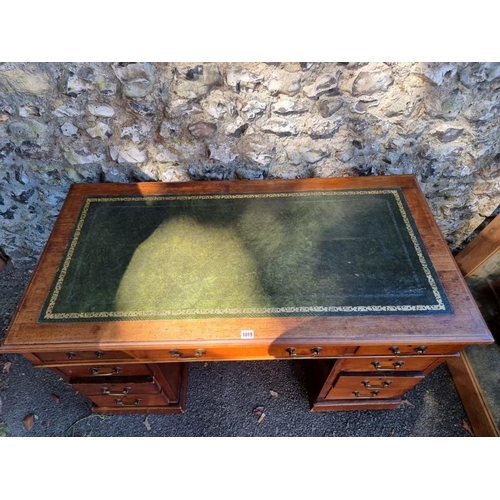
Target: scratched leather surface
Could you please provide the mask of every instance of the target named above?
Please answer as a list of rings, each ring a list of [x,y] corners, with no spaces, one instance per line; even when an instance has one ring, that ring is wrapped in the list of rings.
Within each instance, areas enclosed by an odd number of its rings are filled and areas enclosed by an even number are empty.
[[[291,193],[278,196],[254,195],[239,198],[229,195],[88,199],[41,315],[39,321],[72,321],[164,319],[168,318],[344,315],[375,314],[437,314],[450,312],[449,304],[399,189],[386,190],[366,190],[295,194]]]

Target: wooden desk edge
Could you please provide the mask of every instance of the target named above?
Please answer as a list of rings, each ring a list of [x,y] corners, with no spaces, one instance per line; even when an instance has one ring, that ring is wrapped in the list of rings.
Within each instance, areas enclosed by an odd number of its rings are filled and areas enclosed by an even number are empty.
[[[465,351],[458,357],[447,359],[447,364],[454,383],[472,427],[473,432],[475,437],[500,437],[500,431],[497,426],[479,384]]]
[[[485,399],[480,385],[466,353],[462,352],[459,358],[447,360],[448,367],[469,419],[475,436],[480,437],[500,437],[500,431]],[[470,244],[455,257],[457,264],[465,279],[473,273],[500,248],[500,217],[496,217]]]

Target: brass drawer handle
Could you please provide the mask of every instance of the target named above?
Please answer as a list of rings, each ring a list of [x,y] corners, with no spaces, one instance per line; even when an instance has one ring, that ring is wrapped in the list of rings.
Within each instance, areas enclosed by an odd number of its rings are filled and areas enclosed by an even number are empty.
[[[292,347],[287,348],[286,351],[289,353],[290,357],[303,357],[318,356],[323,349],[323,348],[318,346],[310,349],[311,355],[307,354],[299,356],[298,356],[296,352],[296,348]]]
[[[420,346],[414,349],[417,354],[424,354],[427,348],[427,346]],[[397,355],[401,354],[401,352],[398,346],[393,346],[388,349],[395,355]]]
[[[69,360],[71,360],[77,357],[77,353],[75,352],[67,352],[66,355]],[[96,358],[99,359],[103,357],[105,353],[102,351],[96,351],[95,354]]]
[[[100,373],[98,368],[90,368],[91,375],[94,376],[111,376],[116,375],[123,369],[119,367],[115,367],[111,372],[105,373]]]
[[[197,349],[194,356],[192,357],[185,357],[181,351],[177,350],[170,350],[169,352],[172,357],[177,358],[181,358],[187,360],[193,360],[201,357],[206,354],[206,350],[204,349]]]
[[[110,392],[108,388],[104,387],[102,390],[102,393],[106,395],[114,396],[118,396],[127,395],[131,390],[131,388],[129,387],[124,388],[122,392],[118,392],[116,393]]]
[[[379,390],[373,390],[368,394],[362,394],[358,391],[353,391],[353,393],[355,396],[356,397],[374,397],[378,396],[379,392]]]
[[[138,398],[133,402],[135,403],[130,404],[122,403],[124,402],[120,399],[116,399],[115,402],[117,405],[124,406],[131,406],[131,407],[139,405],[139,403],[142,401],[140,400],[142,399]]]
[[[392,381],[383,381],[381,385],[375,386],[377,385],[371,385],[370,381],[366,380],[361,382],[363,384],[365,388],[384,388],[389,387],[392,383]]]
[[[378,361],[374,361],[370,363],[378,370],[393,369],[398,369],[403,367],[404,363],[404,361],[398,361],[393,363],[389,365],[383,365]]]

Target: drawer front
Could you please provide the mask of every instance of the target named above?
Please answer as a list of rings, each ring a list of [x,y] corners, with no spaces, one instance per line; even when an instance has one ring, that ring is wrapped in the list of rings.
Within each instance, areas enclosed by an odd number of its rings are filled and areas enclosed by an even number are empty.
[[[33,353],[44,363],[50,364],[57,363],[62,363],[66,364],[74,362],[76,365],[80,362],[90,362],[98,360],[102,362],[107,361],[129,360],[134,358],[131,355],[122,351],[109,351],[94,350],[90,351],[75,351],[53,352],[49,352]]]
[[[412,345],[394,344],[393,345],[381,346],[361,346],[356,350],[355,355],[376,355],[385,356],[404,355],[441,354],[452,354],[460,351],[463,346],[451,345],[426,345],[416,344]]]
[[[377,358],[351,358],[343,360],[341,370],[345,372],[365,372],[375,370],[380,372],[389,371],[423,371],[439,358],[411,356],[413,357],[397,357],[387,358],[383,357]]]
[[[176,361],[206,361],[262,359],[270,359],[317,358],[332,358],[344,355],[349,348],[342,346],[323,346],[314,344],[303,346],[295,344],[288,345],[256,346],[249,345],[227,346],[202,348],[194,347],[186,348],[182,347],[169,349],[151,350],[135,350],[130,353],[134,359],[150,363]]]
[[[334,358],[345,355],[349,348],[342,346],[328,346],[324,347],[318,344],[303,346],[295,344],[290,345],[254,346],[250,345],[211,347],[206,348],[192,347],[185,347],[166,349],[135,350],[126,352],[120,351],[109,351],[102,354],[102,351],[73,351],[54,353],[34,353],[43,362],[38,366],[45,366],[59,369],[71,376],[87,376],[89,373],[74,375],[72,365],[81,365],[90,368],[94,367],[94,362],[105,363],[110,367],[120,362],[123,368],[126,364],[210,361],[223,361],[287,359],[312,358]]]
[[[71,379],[69,382],[77,391],[87,396],[99,396],[118,397],[145,394],[157,394],[161,393],[161,388],[153,377],[111,377],[108,379],[105,377],[98,377],[94,378],[85,378]]]
[[[73,366],[66,366],[56,368],[69,377],[106,377],[151,375],[151,371],[147,365],[143,364],[122,364],[102,365],[94,364],[96,365],[80,366],[77,365]]]
[[[162,393],[157,394],[141,394],[133,395],[111,396],[88,396],[94,403],[100,407],[113,408],[124,408],[128,407],[133,408],[149,407],[154,406],[167,406],[169,402],[168,398]]]
[[[392,398],[401,396],[424,378],[423,374],[414,373],[411,377],[391,376],[378,376],[371,374],[366,374],[362,376],[341,375],[328,393],[325,399],[375,399]]]
[[[276,345],[269,347],[269,351],[275,358],[284,358],[288,359],[293,358],[333,358],[344,355],[348,350],[348,348],[343,346],[323,346],[320,344],[308,345],[304,346],[293,344],[280,346]]]

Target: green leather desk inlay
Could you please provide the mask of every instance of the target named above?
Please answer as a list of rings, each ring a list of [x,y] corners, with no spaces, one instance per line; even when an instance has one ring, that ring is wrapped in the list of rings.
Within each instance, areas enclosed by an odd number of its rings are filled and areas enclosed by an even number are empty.
[[[243,194],[107,197],[90,197],[86,199],[69,244],[40,317],[39,322],[95,321],[225,317],[243,317],[451,313],[451,309],[400,190],[386,189]]]

